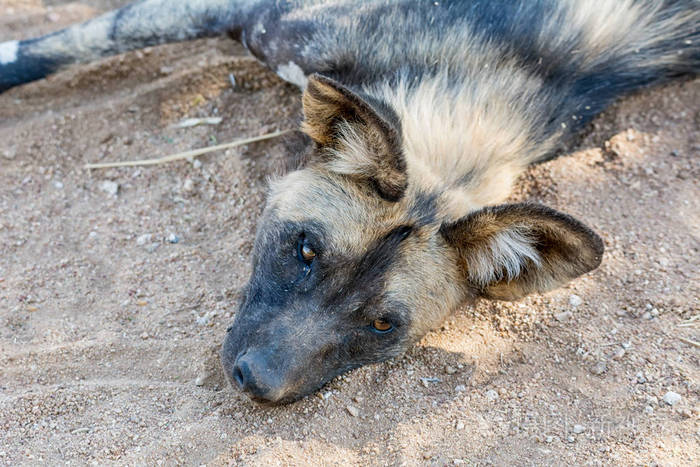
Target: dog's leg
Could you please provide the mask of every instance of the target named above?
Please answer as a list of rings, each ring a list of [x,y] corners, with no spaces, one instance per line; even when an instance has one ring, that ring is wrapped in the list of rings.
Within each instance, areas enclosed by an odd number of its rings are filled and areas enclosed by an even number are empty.
[[[0,92],[17,85],[42,78],[64,66],[75,63],[88,62],[97,58],[158,44],[219,35],[233,30],[241,25],[240,21],[262,2],[255,0],[192,0],[182,1],[160,0],[143,0],[103,15],[87,22],[38,38],[0,43]]]

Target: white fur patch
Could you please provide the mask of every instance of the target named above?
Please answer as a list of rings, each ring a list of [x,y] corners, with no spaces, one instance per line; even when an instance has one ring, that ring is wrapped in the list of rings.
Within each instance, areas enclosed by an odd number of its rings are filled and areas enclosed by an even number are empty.
[[[529,260],[537,266],[541,265],[541,259],[526,232],[518,229],[509,229],[498,233],[492,238],[487,246],[474,254],[469,265],[469,273],[473,281],[480,285],[486,285],[504,279],[509,281],[517,277]]]
[[[308,81],[308,79],[301,68],[296,64],[291,61],[287,64],[278,66],[277,70],[277,74],[284,80],[297,86],[302,89],[306,88]]]
[[[19,48],[19,41],[10,41],[1,43],[0,44],[0,65],[5,65],[16,61]]]

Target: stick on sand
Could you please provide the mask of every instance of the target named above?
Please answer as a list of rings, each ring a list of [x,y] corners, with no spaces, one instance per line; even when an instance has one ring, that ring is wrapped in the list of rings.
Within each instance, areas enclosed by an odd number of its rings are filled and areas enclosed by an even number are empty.
[[[159,158],[130,161],[112,162],[88,164],[84,165],[84,169],[96,169],[120,167],[155,165],[185,159],[196,157],[208,153],[231,148],[251,143],[265,140],[275,138],[287,133],[291,132],[291,130],[282,130],[275,132],[266,134],[217,145],[170,155]]]

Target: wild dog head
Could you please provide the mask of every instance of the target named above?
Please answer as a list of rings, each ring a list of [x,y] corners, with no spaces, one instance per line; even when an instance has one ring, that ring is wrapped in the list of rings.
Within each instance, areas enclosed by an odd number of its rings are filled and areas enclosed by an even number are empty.
[[[388,108],[325,77],[312,76],[304,95],[305,131],[316,145],[305,166],[272,183],[255,241],[252,276],[238,314],[229,329],[222,350],[222,364],[229,380],[256,400],[268,403],[286,403],[307,395],[337,375],[355,367],[392,358],[406,350],[462,302],[480,297],[513,300],[534,292],[548,291],[598,266],[604,249],[600,238],[575,219],[540,205],[512,204],[474,210],[462,219],[448,220],[440,214],[440,194],[413,185],[407,174],[398,118]]]

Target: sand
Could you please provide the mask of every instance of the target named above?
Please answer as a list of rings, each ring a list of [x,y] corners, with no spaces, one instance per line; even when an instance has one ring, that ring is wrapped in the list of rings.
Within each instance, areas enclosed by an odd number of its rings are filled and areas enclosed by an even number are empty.
[[[262,408],[226,385],[216,355],[250,270],[251,245],[268,178],[280,164],[286,149],[279,139],[200,157],[198,164],[185,161],[160,166],[86,171],[84,163],[154,157],[294,126],[300,115],[299,92],[274,76],[228,39],[216,39],[158,47],[80,66],[0,95],[0,465],[108,464],[271,465],[524,465],[541,464],[698,465],[700,457],[700,432],[698,395],[700,323],[700,80],[679,82],[626,98],[597,119],[586,135],[558,159],[531,169],[519,182],[512,199],[542,202],[583,219],[603,236],[607,248],[602,267],[559,290],[513,303],[485,302],[462,309],[400,359],[350,372],[299,403],[277,408]],[[90,17],[125,1],[80,1],[0,0],[0,41],[41,34]],[[222,124],[174,130],[171,125],[186,117],[222,117]],[[669,390],[681,397],[673,406],[663,400]]]

